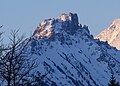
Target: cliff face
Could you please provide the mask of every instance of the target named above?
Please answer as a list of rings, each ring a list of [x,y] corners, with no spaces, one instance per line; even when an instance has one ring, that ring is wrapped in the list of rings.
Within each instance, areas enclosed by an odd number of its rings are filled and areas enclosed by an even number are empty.
[[[59,32],[64,30],[65,31],[69,32],[69,33],[73,34],[76,28],[77,29],[79,27],[78,24],[78,18],[77,14],[70,13],[66,14],[63,14],[56,19],[53,18],[51,19],[52,18],[44,20],[37,28],[34,33],[33,36],[33,38],[38,39],[46,37],[51,37],[52,34],[55,33],[53,34],[59,33]]]
[[[113,21],[109,27],[96,36],[96,38],[101,40],[102,41],[107,41],[111,46],[115,47],[120,50],[120,19],[117,19]]]

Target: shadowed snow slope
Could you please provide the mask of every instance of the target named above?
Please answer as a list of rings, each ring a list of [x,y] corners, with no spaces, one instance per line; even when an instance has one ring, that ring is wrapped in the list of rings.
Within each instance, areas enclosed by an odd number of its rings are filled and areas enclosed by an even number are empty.
[[[63,14],[59,17],[55,19],[47,19],[40,24],[35,31],[32,37],[30,45],[28,45],[27,51],[31,56],[32,57],[36,58],[39,63],[39,68],[38,66],[37,70],[41,75],[47,73],[47,71],[49,71],[46,77],[45,78],[46,83],[50,86],[106,86],[108,83],[110,79],[112,73],[114,73],[114,75],[119,82],[120,80],[120,51],[108,45],[107,42],[102,42],[98,40],[93,38],[93,37],[90,33],[87,26],[79,24],[77,14],[69,13],[67,14]]]

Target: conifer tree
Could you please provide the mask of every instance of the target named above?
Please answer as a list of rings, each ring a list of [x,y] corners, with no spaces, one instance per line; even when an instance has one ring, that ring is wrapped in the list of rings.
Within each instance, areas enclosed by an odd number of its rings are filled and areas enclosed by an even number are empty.
[[[112,76],[108,84],[108,86],[120,86],[119,83],[120,82],[117,82],[113,74],[112,75]]]

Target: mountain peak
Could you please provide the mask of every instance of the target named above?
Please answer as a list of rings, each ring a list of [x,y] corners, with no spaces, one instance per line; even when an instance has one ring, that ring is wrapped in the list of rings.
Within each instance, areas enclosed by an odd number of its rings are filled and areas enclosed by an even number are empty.
[[[100,34],[95,37],[99,39],[102,41],[108,41],[108,42],[111,46],[115,47],[120,50],[120,44],[119,46],[120,40],[120,17],[119,19],[115,19],[110,25],[109,27],[100,33]]]
[[[113,21],[113,24],[120,24],[120,18],[116,19]]]
[[[67,14],[63,13],[61,16],[60,15],[58,19],[62,20],[63,21],[71,21],[76,20],[74,21],[78,22],[78,17],[76,13],[75,14],[70,12]]]
[[[113,21],[109,27],[111,28],[109,29],[116,29],[120,31],[120,18],[114,20]]]
[[[102,42],[98,40],[93,39],[93,37],[90,33],[87,26],[86,25],[82,26],[82,25],[78,23],[78,19],[77,15],[72,13],[67,13],[69,14],[63,14],[57,18],[47,19],[40,23],[40,24],[35,31],[33,35],[33,39],[31,39],[30,46],[30,48],[28,45],[28,54],[35,59],[37,59],[38,65],[38,71],[39,75],[44,75],[45,73],[43,72],[46,72],[45,81],[48,86],[98,86],[106,86],[108,83],[111,74],[115,74],[116,79],[120,81],[120,60],[119,55],[120,57],[120,51],[119,51],[112,47],[106,42]],[[105,38],[109,37],[110,38],[116,35],[114,30],[117,28],[113,26],[109,26],[114,29],[108,29],[103,33],[102,38],[105,34]],[[108,33],[107,35],[104,33]]]
[[[73,33],[75,32],[73,31],[79,27],[78,17],[76,13],[75,14],[70,12],[67,14],[65,14],[65,13],[60,16],[59,17],[55,19],[53,18],[47,19],[40,23],[36,30],[35,31],[33,35],[33,38],[38,39],[46,37],[49,37],[47,38],[52,37],[50,36],[54,33],[58,33],[64,30],[65,31],[66,29],[69,33],[71,31]]]

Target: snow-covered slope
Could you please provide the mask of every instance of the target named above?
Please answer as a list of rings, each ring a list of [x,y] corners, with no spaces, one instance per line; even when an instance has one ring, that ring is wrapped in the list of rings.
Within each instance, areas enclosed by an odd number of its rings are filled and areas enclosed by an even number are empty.
[[[120,81],[120,51],[117,50],[108,45],[106,42],[101,42],[98,40],[94,39],[92,35],[90,33],[87,26],[79,24],[77,14],[69,13],[67,14],[63,14],[59,17],[55,19],[48,19],[43,22],[38,26],[33,35],[32,38],[30,45],[27,49],[31,56],[32,57],[36,58],[39,63],[39,65],[37,69],[41,75],[47,73],[48,73],[46,77],[45,78],[46,83],[50,86],[106,86],[108,83],[110,79],[112,73],[113,73],[118,81]]]
[[[100,39],[102,41],[108,41],[108,42],[111,46],[115,47],[120,50],[120,19],[115,19],[109,27],[96,36],[96,38]]]

